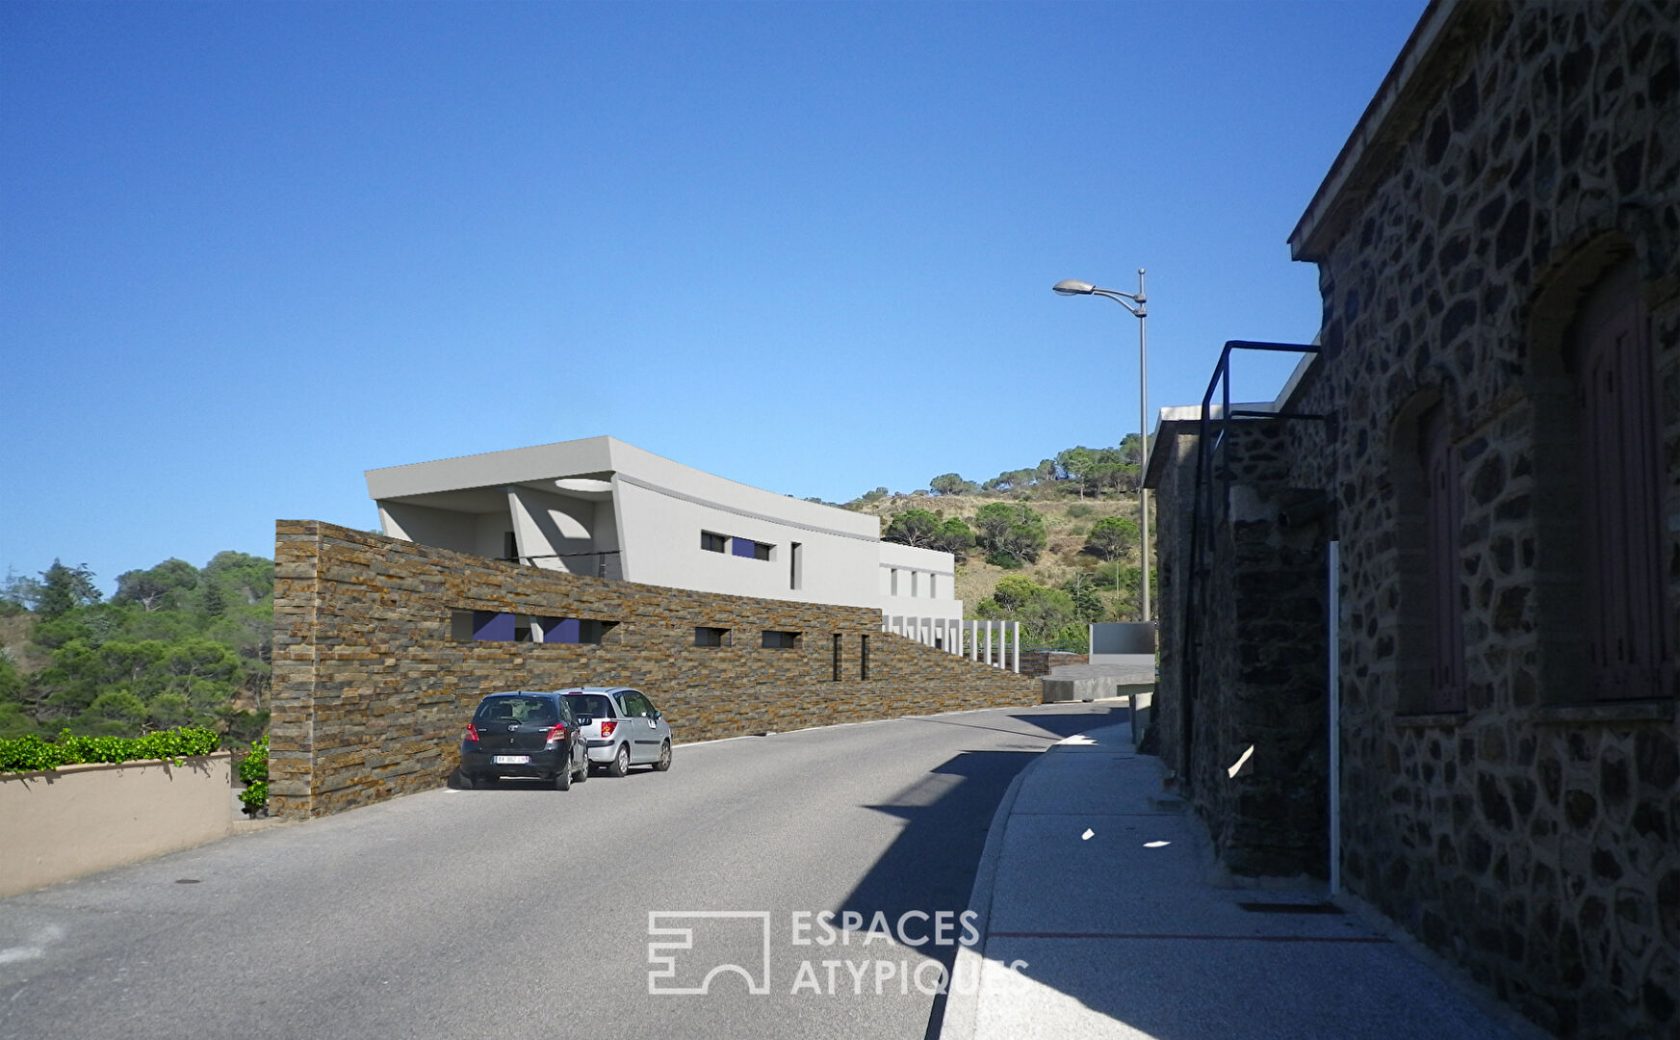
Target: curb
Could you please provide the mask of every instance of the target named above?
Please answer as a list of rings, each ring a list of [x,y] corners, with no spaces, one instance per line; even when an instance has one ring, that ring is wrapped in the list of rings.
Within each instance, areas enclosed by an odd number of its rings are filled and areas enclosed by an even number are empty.
[[[1042,760],[1042,756],[1056,745],[1050,745],[1016,775],[1001,799],[992,819],[978,865],[967,909],[975,914],[975,926],[982,939],[978,946],[959,945],[952,968],[938,1040],[970,1040],[976,1033],[981,974],[985,961],[985,953],[998,864],[1001,859],[1008,822],[1026,777]],[[973,981],[969,985],[959,986],[955,983],[958,978]]]

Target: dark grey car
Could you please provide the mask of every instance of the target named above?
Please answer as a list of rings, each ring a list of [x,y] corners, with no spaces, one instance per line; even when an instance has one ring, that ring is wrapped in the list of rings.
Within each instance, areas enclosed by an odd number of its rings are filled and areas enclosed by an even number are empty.
[[[488,695],[481,701],[469,723],[461,747],[459,776],[462,786],[469,788],[501,779],[529,779],[550,782],[559,790],[568,790],[573,780],[586,781],[588,774],[587,745],[570,704],[559,691],[515,691]]]

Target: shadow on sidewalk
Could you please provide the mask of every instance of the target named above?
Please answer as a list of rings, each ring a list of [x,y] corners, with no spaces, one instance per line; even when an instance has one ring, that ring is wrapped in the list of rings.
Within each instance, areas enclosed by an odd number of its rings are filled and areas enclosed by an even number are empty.
[[[1089,711],[1013,715],[1020,729],[966,722],[959,719],[918,719],[905,722],[960,726],[1021,736],[1023,750],[970,751],[955,755],[885,803],[866,807],[906,821],[899,836],[835,910],[837,918],[851,911],[869,923],[879,914],[894,928],[905,914],[920,912],[930,917],[945,910],[955,919],[967,908],[979,860],[997,805],[1015,777],[1045,748],[1070,735],[1117,721],[1110,706],[1092,706]],[[950,944],[922,946],[917,952],[942,964],[948,976],[955,962],[960,923]],[[847,933],[844,938],[856,958],[888,956],[879,943],[861,947],[862,933]],[[936,997],[925,1036],[938,1037],[943,1019],[945,996]],[[918,918],[910,929],[918,934],[925,927]]]

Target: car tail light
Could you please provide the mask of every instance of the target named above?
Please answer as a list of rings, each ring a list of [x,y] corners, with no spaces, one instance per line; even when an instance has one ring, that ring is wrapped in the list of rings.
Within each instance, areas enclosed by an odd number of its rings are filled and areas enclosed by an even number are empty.
[[[562,740],[565,736],[567,728],[565,723],[561,722],[556,724],[548,730],[544,740],[551,744]]]
[[[616,721],[602,721],[600,725],[600,733],[603,738],[611,737],[616,728]]]
[[[469,722],[466,732],[466,741],[475,743],[479,741],[479,735],[474,724]]]

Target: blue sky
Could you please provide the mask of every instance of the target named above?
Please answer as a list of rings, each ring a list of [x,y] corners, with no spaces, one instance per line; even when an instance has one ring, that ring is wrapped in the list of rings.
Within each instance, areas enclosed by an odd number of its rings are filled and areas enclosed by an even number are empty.
[[[901,4],[36,4],[0,3],[0,569],[34,575],[56,558],[89,565],[108,590],[118,573],[176,556],[200,565],[222,548],[269,555],[276,517],[375,526],[363,469],[606,433],[690,465],[779,492],[845,501],[877,485],[908,491],[949,470],[980,480],[1074,445],[1111,445],[1137,426],[1136,320],[1105,300],[1057,298],[1048,286],[1071,276],[1130,291],[1149,268],[1150,406],[1198,401],[1224,339],[1310,340],[1320,317],[1314,267],[1290,262],[1285,239],[1422,11],[1423,0],[1321,3]],[[1238,396],[1270,398],[1284,373],[1251,365],[1238,375]]]

